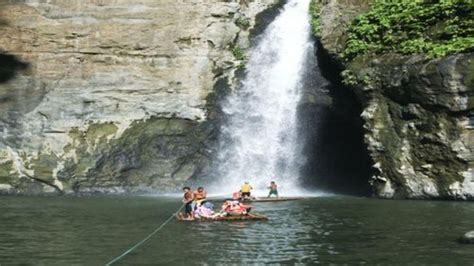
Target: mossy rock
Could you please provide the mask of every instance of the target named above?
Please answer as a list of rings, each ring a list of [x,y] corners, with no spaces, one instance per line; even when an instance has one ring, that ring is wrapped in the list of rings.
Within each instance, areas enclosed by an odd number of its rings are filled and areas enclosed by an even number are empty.
[[[146,120],[133,122],[118,139],[111,139],[106,142],[101,137],[95,149],[91,154],[82,146],[75,147],[78,158],[78,164],[67,163],[62,177],[67,173],[72,173],[77,177],[70,182],[75,182],[74,188],[99,186],[103,187],[110,186],[133,187],[154,184],[154,179],[166,179],[173,180],[179,176],[180,180],[189,179],[199,167],[188,167],[196,164],[202,155],[203,143],[209,137],[206,124],[187,119],[153,117]]]
[[[13,162],[11,161],[6,161],[2,163],[0,163],[0,184],[12,184],[13,182],[13,176],[12,172],[14,169]]]
[[[88,130],[82,131],[77,128],[73,128],[68,132],[69,138],[73,139],[73,143],[85,143],[83,142],[95,143],[113,135],[118,131],[118,127],[114,123],[110,122],[100,123],[95,123],[89,122],[87,129]],[[70,145],[67,149],[71,149]]]
[[[89,125],[86,132],[84,132],[84,136],[87,141],[94,142],[100,140],[101,138],[105,138],[109,136],[113,135],[117,132],[118,128],[114,123],[110,122],[106,123],[93,123],[89,124]]]
[[[40,153],[37,158],[31,160],[29,167],[34,170],[34,177],[43,180],[48,183],[50,183],[54,182],[53,175],[53,171],[57,166],[59,159],[55,154],[42,154]]]

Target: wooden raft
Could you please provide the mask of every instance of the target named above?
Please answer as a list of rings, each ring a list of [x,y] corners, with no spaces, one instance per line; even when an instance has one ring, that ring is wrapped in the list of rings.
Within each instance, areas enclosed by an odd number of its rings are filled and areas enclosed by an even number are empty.
[[[185,215],[182,213],[177,213],[176,218],[180,221],[187,221],[191,222],[200,221],[235,221],[254,220],[254,221],[258,220],[262,221],[263,220],[268,220],[268,217],[261,214],[255,213],[250,213],[246,215],[236,216],[227,216],[223,217],[207,218],[202,217],[194,220],[187,220],[185,219]]]
[[[261,197],[263,198],[246,199],[242,201],[245,202],[273,202],[288,201],[301,200],[306,198],[302,197]]]

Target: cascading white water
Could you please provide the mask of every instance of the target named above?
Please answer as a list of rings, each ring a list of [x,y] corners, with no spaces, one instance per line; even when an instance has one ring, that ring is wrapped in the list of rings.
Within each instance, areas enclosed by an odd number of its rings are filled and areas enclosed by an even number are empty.
[[[308,52],[312,47],[308,10],[310,0],[289,0],[281,12],[270,25],[266,28],[256,46],[251,49],[245,77],[240,86],[236,91],[229,95],[223,105],[227,120],[222,124],[216,171],[220,193],[227,193],[237,190],[243,182],[248,180],[257,189],[265,189],[271,180],[275,180],[287,194],[295,192],[298,188],[299,168],[302,159],[297,137],[297,108],[300,98],[305,59]]]

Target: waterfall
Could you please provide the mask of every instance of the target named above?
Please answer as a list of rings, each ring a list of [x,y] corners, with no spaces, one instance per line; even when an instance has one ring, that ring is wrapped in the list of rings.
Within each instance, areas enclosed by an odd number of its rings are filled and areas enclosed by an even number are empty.
[[[284,6],[282,11],[266,29],[255,46],[250,49],[248,56],[249,60],[246,66],[246,73],[239,87],[226,98],[223,104],[223,111],[225,115],[225,120],[222,125],[215,170],[217,176],[219,189],[222,194],[237,190],[244,181],[250,181],[254,188],[265,190],[271,180],[275,180],[282,190],[292,194],[298,189],[299,167],[303,159],[297,135],[297,109],[302,91],[302,79],[305,61],[309,52],[312,48],[308,9],[310,0],[289,0]]]

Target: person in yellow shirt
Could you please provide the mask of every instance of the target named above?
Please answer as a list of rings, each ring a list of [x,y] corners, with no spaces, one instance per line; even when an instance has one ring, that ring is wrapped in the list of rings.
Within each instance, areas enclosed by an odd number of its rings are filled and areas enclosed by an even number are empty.
[[[247,199],[251,197],[251,190],[254,188],[248,183],[250,182],[246,181],[245,182],[241,187],[241,195],[242,199]]]

